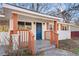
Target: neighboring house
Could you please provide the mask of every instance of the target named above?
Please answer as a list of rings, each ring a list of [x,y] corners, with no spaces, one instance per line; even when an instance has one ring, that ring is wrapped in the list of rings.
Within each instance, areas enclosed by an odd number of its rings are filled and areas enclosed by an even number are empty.
[[[55,23],[54,25],[55,19],[60,20],[62,20],[62,18],[55,17],[42,14],[28,10],[17,7],[9,4],[3,4],[3,9],[4,13],[3,13],[5,17],[0,17],[0,31],[2,34],[0,36],[1,37],[3,38],[0,39],[5,38],[3,37],[2,37],[5,32],[6,33],[8,33],[12,30],[16,30],[14,31],[19,30],[31,30],[33,33],[35,38],[33,39],[38,40],[44,40],[44,31],[49,31],[50,30],[54,31],[54,27]],[[67,39],[71,39],[71,28],[70,30],[71,25],[67,23],[63,23],[58,21],[57,23],[58,23],[57,27],[58,39],[60,40]],[[2,32],[3,32],[4,32],[3,34]],[[6,35],[8,34],[4,34]]]
[[[77,38],[78,40],[79,36],[79,26],[74,24],[71,24],[70,28],[71,32],[71,37],[72,39]]]

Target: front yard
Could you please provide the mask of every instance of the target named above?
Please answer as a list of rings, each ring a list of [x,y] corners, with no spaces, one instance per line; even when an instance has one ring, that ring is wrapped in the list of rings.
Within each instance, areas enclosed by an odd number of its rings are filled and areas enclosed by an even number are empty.
[[[63,40],[59,41],[59,48],[65,50],[72,52],[78,55],[79,55],[79,38],[77,39],[75,39],[71,40],[73,39],[69,40],[71,39],[65,40]]]

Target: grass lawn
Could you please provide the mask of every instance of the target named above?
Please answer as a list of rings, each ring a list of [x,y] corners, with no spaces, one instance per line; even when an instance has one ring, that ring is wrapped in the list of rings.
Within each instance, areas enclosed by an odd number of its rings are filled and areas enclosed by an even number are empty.
[[[75,39],[77,40],[73,39],[75,40],[69,39],[65,40],[60,40],[59,43],[59,48],[65,50],[70,51],[78,55],[79,55],[79,39]]]

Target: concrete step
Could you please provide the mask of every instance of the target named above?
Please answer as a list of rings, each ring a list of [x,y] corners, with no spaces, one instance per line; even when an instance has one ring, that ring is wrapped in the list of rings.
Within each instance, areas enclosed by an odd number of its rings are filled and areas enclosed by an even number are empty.
[[[36,54],[42,51],[49,50],[47,49],[55,48],[55,45],[50,46],[50,43],[49,42],[43,43],[37,44],[39,43],[35,44],[35,48]]]
[[[49,50],[47,49],[55,48],[55,45],[52,45],[52,47],[50,46],[50,42],[46,40],[47,41],[41,40],[37,40],[35,45],[35,49],[36,53],[37,54],[42,51]]]
[[[46,47],[41,47],[39,50],[37,47],[36,51],[36,55],[38,55],[42,52],[47,51],[51,49],[55,48],[55,45],[50,46],[50,45]]]

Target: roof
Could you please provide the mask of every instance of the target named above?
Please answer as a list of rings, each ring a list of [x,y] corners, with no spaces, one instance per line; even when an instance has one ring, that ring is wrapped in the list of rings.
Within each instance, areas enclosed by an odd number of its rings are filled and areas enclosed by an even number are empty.
[[[71,24],[71,26],[79,28],[79,26],[75,24]]]
[[[5,4],[4,2],[3,7],[6,8],[19,11],[26,13],[33,14],[31,15],[35,15],[45,18],[50,19],[53,20],[51,19],[56,19],[61,20],[62,18],[55,17],[43,14],[32,11],[18,7],[8,4]]]
[[[79,26],[73,23],[69,23],[59,22],[57,23],[62,24],[68,25],[79,28]]]

